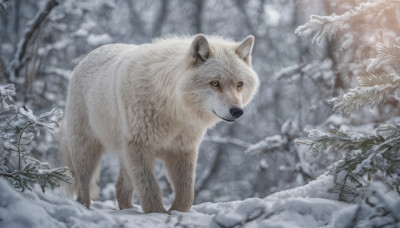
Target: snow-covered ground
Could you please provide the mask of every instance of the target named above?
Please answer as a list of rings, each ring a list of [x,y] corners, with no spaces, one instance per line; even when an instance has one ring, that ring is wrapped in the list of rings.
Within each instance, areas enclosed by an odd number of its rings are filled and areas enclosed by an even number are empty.
[[[334,200],[336,196],[326,191],[332,184],[332,177],[323,175],[316,180],[304,186],[271,195],[263,199],[253,198],[240,201],[217,203],[205,203],[193,206],[189,213],[174,212],[170,215],[164,214],[143,214],[139,206],[135,204],[135,208],[126,210],[119,210],[115,202],[110,200],[102,202],[94,201],[91,210],[87,210],[84,206],[76,202],[65,194],[61,189],[41,193],[40,189],[36,189],[32,192],[27,191],[23,193],[18,192],[4,180],[0,179],[0,227],[12,228],[17,227],[97,227],[138,227],[142,228],[153,227],[231,227],[244,225],[246,227],[336,227],[337,217],[355,206]]]

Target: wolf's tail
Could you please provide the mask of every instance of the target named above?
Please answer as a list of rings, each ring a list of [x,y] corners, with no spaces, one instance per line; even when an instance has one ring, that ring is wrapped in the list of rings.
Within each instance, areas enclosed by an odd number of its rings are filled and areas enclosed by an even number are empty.
[[[77,192],[78,188],[77,184],[75,180],[76,175],[75,174],[71,158],[70,153],[68,146],[68,139],[66,135],[66,121],[65,119],[60,122],[59,132],[58,133],[58,137],[60,141],[59,150],[59,154],[61,154],[62,158],[62,164],[70,169],[70,171],[73,177],[72,183],[70,184],[66,183],[62,185],[62,186],[70,196]]]
[[[73,178],[73,180],[71,184],[65,183],[67,184],[63,184],[63,187],[66,191],[68,195],[72,197],[74,194],[78,194],[79,189],[78,182],[76,179],[76,171],[74,168],[73,162],[72,160],[70,148],[68,146],[68,137],[66,133],[66,129],[67,123],[65,119],[60,123],[60,127],[58,135],[60,141],[59,152],[62,155],[62,159],[63,165],[68,167],[69,168]],[[94,199],[98,198],[99,192],[98,188],[96,184],[99,178],[100,170],[100,166],[98,166],[94,172],[90,185],[90,195],[92,199]]]

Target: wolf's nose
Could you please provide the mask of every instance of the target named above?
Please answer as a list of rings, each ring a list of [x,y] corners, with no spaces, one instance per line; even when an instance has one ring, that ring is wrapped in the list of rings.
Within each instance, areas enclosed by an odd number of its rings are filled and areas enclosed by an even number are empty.
[[[235,108],[231,108],[230,111],[231,115],[235,118],[239,118],[243,113],[243,110],[239,108],[233,107]]]

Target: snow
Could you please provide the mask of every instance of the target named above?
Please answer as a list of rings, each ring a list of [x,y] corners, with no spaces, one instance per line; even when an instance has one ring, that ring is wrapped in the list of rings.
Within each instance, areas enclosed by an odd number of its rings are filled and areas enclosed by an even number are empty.
[[[36,116],[34,115],[32,110],[31,109],[27,109],[24,107],[25,108],[20,108],[19,110],[20,114],[24,116],[28,119],[33,122],[36,122]]]
[[[94,201],[90,210],[75,201],[60,189],[48,191],[44,194],[39,189],[29,192],[20,193],[15,190],[4,180],[0,179],[0,215],[2,227],[72,227],[76,226],[83,227],[165,227],[182,226],[191,227],[195,226],[206,227],[228,227],[250,221],[245,227],[318,227],[325,224],[330,224],[332,216],[340,209],[347,207],[347,204],[327,199],[310,197],[332,197],[328,194],[322,194],[327,187],[326,182],[331,182],[332,178],[322,177],[316,181],[302,187],[272,195],[264,199],[254,198],[238,201],[218,203],[205,203],[193,206],[189,213],[184,213],[173,211],[171,215],[163,214],[143,214],[138,204],[133,209],[119,210],[115,201]]]
[[[90,211],[65,194],[62,189],[48,191],[44,194],[37,188],[30,192],[19,193],[4,180],[0,178],[0,226],[5,227],[15,228],[22,227],[123,227],[157,228],[164,227],[211,227],[215,228],[224,227],[279,228],[312,227],[348,227],[354,225],[355,219],[365,215],[363,219],[356,220],[361,227],[368,223],[374,209],[366,205],[353,205],[337,201],[335,194],[327,192],[333,184],[333,177],[324,175],[304,186],[276,193],[265,198],[252,198],[239,201],[213,203],[209,202],[196,205],[187,213],[172,211],[171,215],[154,213],[145,215],[137,204],[132,209],[119,210],[115,200],[93,201]],[[400,211],[400,200],[391,199],[387,200],[378,190],[384,188],[380,185],[372,185],[371,201],[376,204],[384,202],[383,208],[390,208],[393,212]],[[373,220],[373,224],[381,224],[386,221],[378,217]]]

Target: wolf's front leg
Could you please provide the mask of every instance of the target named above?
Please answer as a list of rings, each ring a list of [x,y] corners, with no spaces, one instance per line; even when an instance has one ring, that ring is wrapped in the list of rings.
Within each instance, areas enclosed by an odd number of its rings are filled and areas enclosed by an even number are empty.
[[[129,171],[126,167],[125,161],[120,161],[120,173],[117,181],[115,187],[116,185],[116,196],[120,210],[121,209],[133,208],[132,200],[134,191],[132,180],[129,175]]]
[[[189,211],[193,203],[194,197],[194,190],[195,170],[197,158],[197,149],[192,151],[178,152],[168,154],[164,159],[164,162],[167,169],[169,178],[172,183],[174,189],[175,195],[175,199],[169,211],[175,210],[183,212]]]
[[[162,193],[157,181],[155,174],[154,166],[155,156],[151,153],[145,148],[137,146],[129,146],[129,159],[131,163],[131,168],[133,175],[135,189],[139,197],[142,207],[143,211],[146,213],[168,213],[165,209],[163,205],[162,198]]]

